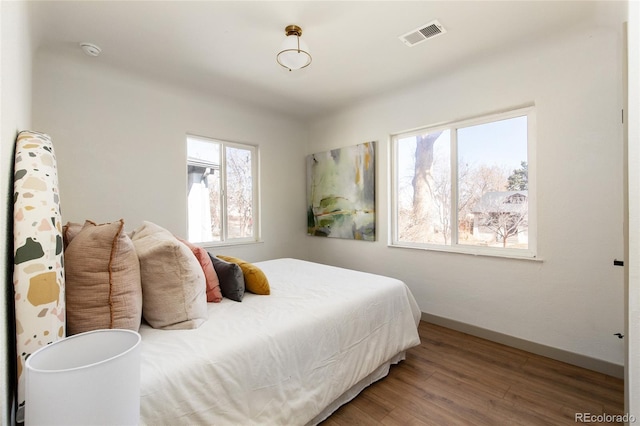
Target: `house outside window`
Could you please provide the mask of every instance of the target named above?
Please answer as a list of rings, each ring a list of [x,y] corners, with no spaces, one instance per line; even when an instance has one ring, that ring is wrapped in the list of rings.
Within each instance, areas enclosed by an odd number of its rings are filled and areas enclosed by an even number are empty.
[[[535,112],[533,106],[496,114],[392,135],[392,169],[391,246],[398,246],[486,255],[532,258],[536,258],[535,241],[536,231],[535,202],[534,136]]]
[[[258,220],[258,150],[256,146],[187,135],[188,211],[188,237],[191,242],[221,244],[257,241],[259,237]]]

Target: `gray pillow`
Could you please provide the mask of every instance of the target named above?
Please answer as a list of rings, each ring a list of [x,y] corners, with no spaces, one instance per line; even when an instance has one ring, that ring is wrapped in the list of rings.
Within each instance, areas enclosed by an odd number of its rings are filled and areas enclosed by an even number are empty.
[[[245,285],[243,272],[238,264],[227,262],[216,257],[209,253],[209,257],[210,257],[219,280],[222,296],[235,301],[241,302],[243,298],[245,290]]]

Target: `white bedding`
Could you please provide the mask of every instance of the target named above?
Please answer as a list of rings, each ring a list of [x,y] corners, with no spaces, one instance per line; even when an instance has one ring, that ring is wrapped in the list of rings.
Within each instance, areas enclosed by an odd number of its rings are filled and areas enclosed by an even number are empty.
[[[303,425],[313,419],[335,400],[383,364],[419,342],[417,330],[420,314],[417,304],[405,284],[397,279],[292,259],[279,259],[255,263],[268,277],[272,295],[262,296],[247,293],[241,303],[225,299],[219,304],[208,303],[209,320],[196,330],[158,330],[142,325],[141,406],[141,423],[149,425]]]

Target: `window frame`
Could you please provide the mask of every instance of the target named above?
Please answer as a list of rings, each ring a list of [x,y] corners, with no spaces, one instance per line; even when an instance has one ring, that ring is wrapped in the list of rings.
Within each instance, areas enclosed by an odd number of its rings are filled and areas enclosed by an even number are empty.
[[[260,210],[260,150],[257,144],[244,143],[203,136],[192,134],[186,134],[185,141],[185,152],[186,156],[185,167],[185,176],[187,176],[186,193],[186,213],[187,237],[189,234],[189,205],[188,201],[189,193],[188,168],[190,164],[188,156],[188,150],[189,140],[195,140],[208,143],[218,144],[220,147],[220,162],[219,166],[220,176],[220,212],[221,218],[220,233],[221,231],[220,241],[190,241],[191,243],[206,247],[215,247],[261,243]],[[228,233],[227,188],[227,173],[226,152],[227,148],[234,148],[247,150],[251,152],[252,186],[252,223],[253,231],[252,236],[241,238],[229,238]]]
[[[395,133],[390,135],[389,152],[389,178],[390,191],[388,247],[395,247],[467,254],[479,256],[501,257],[532,260],[540,260],[537,251],[537,223],[536,160],[536,113],[534,104],[502,111],[486,114],[481,116],[432,125]],[[527,153],[528,175],[528,247],[524,249],[478,246],[458,243],[458,152],[457,129],[495,122],[523,116],[527,116]],[[450,150],[451,214],[450,218],[451,228],[451,241],[449,245],[441,244],[398,241],[399,230],[398,203],[399,199],[398,152],[398,145],[399,139],[446,130],[450,130]]]

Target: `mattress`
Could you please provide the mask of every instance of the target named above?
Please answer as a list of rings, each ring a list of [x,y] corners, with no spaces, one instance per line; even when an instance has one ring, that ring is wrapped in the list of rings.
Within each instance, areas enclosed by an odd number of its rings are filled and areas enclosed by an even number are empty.
[[[277,259],[254,263],[268,276],[272,295],[262,296],[247,293],[241,303],[225,299],[220,303],[208,303],[209,320],[195,330],[156,330],[145,324],[141,327],[141,424],[154,425],[202,424],[231,425],[306,425],[336,400],[400,353],[420,343],[417,328],[421,312],[405,283],[391,278],[293,259]]]

